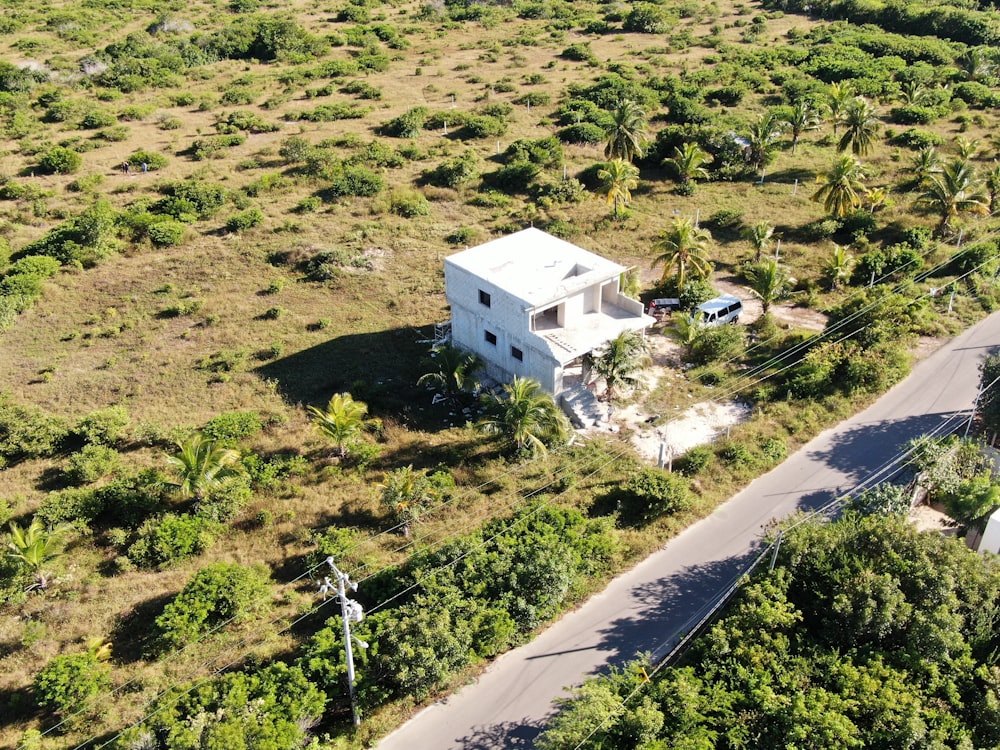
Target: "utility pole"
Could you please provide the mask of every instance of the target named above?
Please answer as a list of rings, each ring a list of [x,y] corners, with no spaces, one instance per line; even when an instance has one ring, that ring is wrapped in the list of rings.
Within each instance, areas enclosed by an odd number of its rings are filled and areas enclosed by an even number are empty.
[[[332,584],[329,577],[325,577],[319,587],[325,598],[328,593],[335,588],[340,601],[343,624],[346,661],[347,665],[348,688],[353,724],[356,728],[361,724],[357,709],[355,694],[355,672],[352,645],[352,638],[357,640],[359,647],[364,648],[369,647],[367,643],[353,636],[350,629],[350,622],[362,622],[364,615],[362,605],[356,601],[348,599],[345,588],[350,588],[352,592],[357,592],[357,583],[350,581],[348,574],[342,572],[335,566],[333,557],[329,556],[326,560],[336,577],[336,584]]]

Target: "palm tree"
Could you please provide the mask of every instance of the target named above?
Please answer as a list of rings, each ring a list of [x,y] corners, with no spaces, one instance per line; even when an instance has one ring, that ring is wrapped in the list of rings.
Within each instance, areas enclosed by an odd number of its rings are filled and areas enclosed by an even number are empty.
[[[886,187],[879,187],[866,190],[864,194],[865,201],[871,214],[873,214],[878,210],[886,207],[888,203],[890,190]]]
[[[767,314],[772,303],[786,296],[790,290],[790,286],[793,282],[786,268],[778,263],[777,259],[767,259],[746,270],[750,291],[761,300],[763,314]]]
[[[614,159],[597,173],[598,178],[602,180],[601,193],[605,195],[607,203],[614,206],[614,216],[617,221],[620,216],[620,207],[629,203],[631,199],[631,191],[637,188],[639,169],[624,159]]]
[[[675,173],[680,185],[685,186],[689,185],[693,186],[697,179],[708,179],[709,175],[703,165],[711,162],[713,157],[709,153],[702,149],[697,142],[686,142],[682,147],[674,147],[674,156],[663,160],[663,165],[671,167]]]
[[[777,141],[782,132],[782,126],[776,115],[771,112],[765,112],[750,127],[747,139],[746,156],[748,163],[756,170],[762,169],[769,163],[775,149]]]
[[[448,344],[431,348],[432,371],[426,373],[417,380],[418,385],[430,384],[442,389],[446,397],[453,402],[457,401],[462,394],[477,388],[479,384],[475,374],[484,367],[484,362],[479,355]]]
[[[843,152],[850,148],[853,154],[863,156],[869,152],[873,146],[880,126],[876,116],[875,110],[869,102],[861,97],[856,97],[847,105],[843,120],[845,127],[845,131],[838,144],[838,151]]]
[[[833,135],[837,136],[839,126],[842,122],[849,103],[854,99],[855,93],[852,83],[848,81],[831,83],[828,87],[823,101],[833,127]]]
[[[660,282],[666,282],[672,268],[676,267],[678,276],[677,285],[678,289],[683,288],[689,266],[699,276],[704,277],[710,275],[712,266],[707,256],[707,250],[712,238],[708,230],[695,226],[690,218],[674,218],[670,227],[662,232],[652,248],[659,253],[652,263],[653,267],[662,263],[664,267]]]
[[[237,450],[221,446],[216,441],[206,438],[200,433],[196,433],[187,439],[176,443],[179,453],[167,456],[167,461],[177,475],[177,482],[165,482],[166,486],[175,488],[185,498],[203,499],[213,490],[220,486],[224,480],[240,473],[240,454]]]
[[[617,389],[622,386],[633,388],[641,382],[637,374],[649,363],[647,343],[641,333],[634,331],[624,331],[615,338],[607,341],[602,351],[593,361],[593,371],[605,381],[606,388],[604,394],[606,400],[613,401],[617,395]]]
[[[941,158],[938,152],[933,146],[927,146],[919,151],[914,157],[911,163],[911,168],[916,186],[923,187],[928,181],[932,175],[940,171]]]
[[[990,75],[992,71],[992,65],[986,53],[986,48],[982,47],[969,47],[964,54],[960,55],[956,60],[962,71],[966,79],[972,81],[978,81]]]
[[[843,247],[835,244],[833,253],[824,268],[824,274],[830,285],[831,290],[835,290],[849,279],[854,263],[854,257]]]
[[[748,241],[754,251],[754,262],[759,262],[763,253],[771,247],[775,229],[770,223],[765,220],[761,220],[755,224],[746,228],[743,233],[743,237]]]
[[[991,214],[995,211],[997,199],[1000,196],[1000,165],[994,164],[993,168],[986,176],[985,181],[988,193],[989,202],[988,207]]]
[[[956,159],[945,165],[940,174],[933,176],[926,190],[918,197],[917,202],[940,215],[941,219],[937,230],[941,234],[947,232],[953,219],[961,213],[989,214],[989,197],[983,190],[982,181],[977,178],[972,164],[962,159]]]
[[[381,486],[382,491],[381,496],[382,503],[391,511],[405,538],[410,536],[411,526],[419,517],[433,498],[434,493],[430,481],[424,472],[415,471],[411,465],[388,473]]]
[[[605,130],[606,145],[605,150],[605,156],[609,159],[621,159],[629,163],[636,157],[640,157],[644,154],[647,128],[646,114],[640,105],[628,99],[623,99],[618,101],[612,113],[611,120]]]
[[[373,420],[365,419],[368,409],[367,404],[353,399],[350,393],[335,393],[331,398],[325,411],[313,406],[307,407],[317,429],[325,436],[333,441],[341,458],[348,456],[350,442]]]
[[[966,160],[971,160],[975,156],[979,149],[981,142],[977,139],[967,139],[962,136],[958,136],[956,140],[956,151],[959,158]]]
[[[899,101],[906,106],[923,106],[929,104],[930,100],[930,93],[925,85],[920,81],[916,79],[909,79],[901,83],[900,88]]]
[[[59,554],[57,531],[49,531],[38,518],[33,518],[28,527],[23,530],[15,521],[9,524],[8,556],[16,560],[21,566],[29,569],[34,576],[34,581],[25,587],[25,591],[44,590],[48,587],[51,575],[43,570],[43,566]]]
[[[818,128],[820,121],[819,114],[813,102],[807,98],[801,98],[794,103],[791,110],[784,119],[792,135],[792,154],[795,154],[798,141],[804,132]]]
[[[825,210],[833,217],[843,217],[861,205],[861,194],[864,190],[862,182],[865,177],[861,165],[854,156],[846,155],[839,156],[829,171],[817,178],[820,187],[812,197],[814,202],[822,202]]]
[[[478,424],[478,428],[485,433],[497,435],[510,442],[518,454],[546,452],[546,445],[564,440],[568,430],[565,417],[550,395],[543,391],[537,380],[515,377],[513,382],[503,386],[503,395],[490,394],[485,400],[485,414]]]
[[[708,328],[704,323],[704,313],[700,310],[689,316],[677,316],[672,328],[663,330],[665,334],[681,345],[685,351],[685,356],[690,357],[701,335]]]

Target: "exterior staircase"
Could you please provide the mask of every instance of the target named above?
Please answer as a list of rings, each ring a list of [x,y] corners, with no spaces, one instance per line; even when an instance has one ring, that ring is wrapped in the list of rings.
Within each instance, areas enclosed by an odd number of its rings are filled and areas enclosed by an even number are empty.
[[[574,426],[580,428],[595,426],[605,420],[607,409],[596,397],[593,392],[581,384],[576,384],[564,390],[560,395],[560,404]]]

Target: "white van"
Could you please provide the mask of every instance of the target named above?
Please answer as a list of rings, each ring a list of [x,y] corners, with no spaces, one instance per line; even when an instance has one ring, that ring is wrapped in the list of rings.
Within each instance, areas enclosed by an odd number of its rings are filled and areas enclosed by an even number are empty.
[[[733,295],[725,294],[703,303],[696,308],[693,316],[695,318],[700,311],[702,323],[707,326],[715,326],[729,323],[737,324],[743,308],[741,300]]]

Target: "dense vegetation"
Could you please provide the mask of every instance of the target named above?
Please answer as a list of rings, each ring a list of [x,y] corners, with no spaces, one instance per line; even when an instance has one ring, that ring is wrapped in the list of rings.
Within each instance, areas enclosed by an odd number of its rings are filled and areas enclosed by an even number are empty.
[[[1000,600],[1000,571],[995,558],[978,556],[956,540],[919,532],[897,517],[850,515],[835,523],[809,522],[784,536],[774,571],[762,571],[747,583],[723,615],[678,663],[658,670],[647,685],[639,664],[587,684],[538,744],[545,748],[701,748],[786,747],[811,748],[912,747],[994,747],[1000,742],[995,619]]]
[[[9,554],[0,561],[0,744],[50,748],[118,734],[118,747],[187,747],[200,738],[214,746],[358,746],[524,637],[816,432],[906,375],[915,337],[948,335],[996,306],[997,104],[996,12],[991,6],[870,3],[768,4],[659,2],[618,7],[586,2],[344,2],[328,7],[238,1],[184,6],[7,3],[0,67],[0,517]],[[473,399],[477,363],[440,347],[427,359],[433,324],[446,319],[440,260],[448,252],[531,224],[636,268],[629,283],[642,296],[677,296],[688,309],[725,288],[758,300],[769,313],[748,329],[670,325],[689,364],[649,393],[632,395],[636,369],[624,341],[601,360],[610,398],[638,398],[654,416],[696,399],[742,395],[758,416],[719,445],[689,451],[670,474],[639,465],[623,442],[594,440],[563,448],[564,424],[528,382],[483,405]],[[356,578],[369,615],[357,628],[370,647],[358,655],[362,730],[351,733],[343,657],[331,599],[316,594],[329,555]],[[792,303],[827,322],[823,333],[787,323]]]

